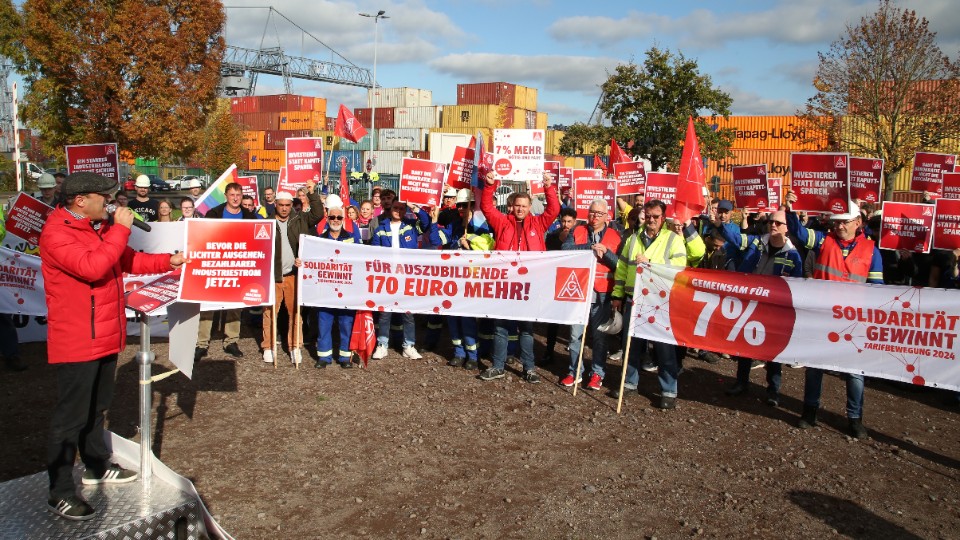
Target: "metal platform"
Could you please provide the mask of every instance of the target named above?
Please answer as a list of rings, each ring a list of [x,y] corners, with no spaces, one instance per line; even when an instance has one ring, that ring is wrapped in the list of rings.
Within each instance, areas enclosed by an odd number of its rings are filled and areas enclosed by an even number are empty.
[[[82,487],[82,495],[98,512],[92,520],[80,522],[67,520],[49,511],[47,506],[48,480],[46,472],[36,474],[0,483],[0,539],[140,539],[198,540],[206,537],[201,508],[196,498],[153,475],[147,486],[140,480],[126,484]],[[77,467],[74,474],[79,487],[81,469]]]

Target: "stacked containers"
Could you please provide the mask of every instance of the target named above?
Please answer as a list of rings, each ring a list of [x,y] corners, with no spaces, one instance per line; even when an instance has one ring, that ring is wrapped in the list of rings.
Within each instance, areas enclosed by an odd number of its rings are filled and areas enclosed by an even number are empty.
[[[432,92],[428,90],[406,87],[398,88],[377,88],[376,91],[368,90],[367,107],[354,109],[354,114],[357,119],[369,132],[373,119],[373,107],[376,106],[375,121],[376,133],[371,133],[356,143],[340,139],[338,148],[342,151],[363,151],[363,164],[369,158],[376,157],[376,164],[374,170],[381,174],[400,174],[402,159],[406,157],[423,156],[427,145],[427,139],[429,132],[439,127],[441,118],[441,108],[432,105]],[[373,137],[376,137],[376,153],[370,153]]]
[[[323,136],[325,139],[325,150],[329,151],[333,147],[326,144],[328,139],[332,144],[336,142],[331,132],[327,138],[328,118],[326,114],[327,102],[325,98],[290,94],[230,98],[231,113],[244,130],[243,137],[243,145],[248,154],[247,170],[277,171],[285,162],[285,138]],[[322,131],[325,135],[313,135]]]

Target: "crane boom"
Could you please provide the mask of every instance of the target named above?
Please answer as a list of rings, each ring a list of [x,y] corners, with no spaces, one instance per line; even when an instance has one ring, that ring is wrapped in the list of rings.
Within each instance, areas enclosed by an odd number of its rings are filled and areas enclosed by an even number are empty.
[[[373,88],[371,70],[353,65],[342,64],[286,55],[280,47],[253,49],[227,45],[221,65],[221,83],[219,89],[220,95],[254,95],[257,74],[265,74],[283,77],[287,93],[291,93],[290,79],[294,78],[369,88]]]

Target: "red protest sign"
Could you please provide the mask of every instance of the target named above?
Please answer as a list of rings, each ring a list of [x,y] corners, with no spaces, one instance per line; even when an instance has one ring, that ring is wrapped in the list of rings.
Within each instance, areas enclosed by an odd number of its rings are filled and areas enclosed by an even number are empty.
[[[438,206],[440,202],[440,196],[443,186],[445,169],[444,164],[432,161],[412,158],[403,158],[399,187],[399,200],[408,203],[425,206]]]
[[[260,206],[258,186],[258,180],[256,176],[238,176],[237,181],[241,186],[243,196],[251,196],[253,199],[255,208]]]
[[[162,309],[176,300],[178,292],[181,274],[181,269],[176,269],[126,294],[126,307],[148,315]]]
[[[577,214],[577,219],[587,221],[589,214],[589,208],[591,203],[596,199],[601,199],[607,202],[608,212],[608,216],[612,218],[615,210],[616,184],[614,180],[599,178],[579,178],[575,180],[574,187],[574,203]],[[602,173],[602,171],[597,170],[597,172]]]
[[[625,197],[629,195],[640,195],[644,194],[646,185],[646,174],[643,161],[629,161],[627,162],[614,163],[613,168],[614,172],[614,176],[617,182],[617,196],[621,197]]]
[[[914,203],[908,203],[885,201],[882,207],[882,217],[879,248],[884,249],[896,250],[901,249],[909,251],[927,253],[931,244],[935,210],[933,205]]]
[[[39,237],[43,226],[49,213],[54,209],[41,201],[21,192],[15,198],[5,222],[7,233],[14,235],[35,246],[39,244]]]
[[[792,173],[791,188],[798,200],[792,205],[793,211],[804,211],[816,213],[842,213],[847,211],[849,198],[848,179],[849,156],[844,153],[792,153],[791,158],[791,169]]]
[[[936,212],[933,229],[933,249],[939,249],[952,250],[960,248],[960,199],[948,198],[944,197],[936,200],[935,205]]]
[[[772,211],[776,211],[780,207],[782,199],[782,185],[783,183],[782,178],[768,178],[768,208]]]
[[[769,200],[767,174],[767,167],[764,163],[755,165],[737,166],[733,167],[733,189],[736,206],[749,211],[768,211]]]
[[[960,172],[943,172],[943,190],[942,197],[949,199],[960,199]]]
[[[472,177],[475,166],[475,152],[474,148],[457,147],[454,149],[453,159],[446,178],[446,185],[451,186],[457,189],[471,188]]]
[[[560,171],[558,179],[558,186],[561,191],[565,189],[572,189],[573,184],[574,172],[575,169],[567,167],[560,167]]]
[[[676,192],[679,173],[647,172],[646,188],[644,195],[644,203],[654,199],[659,200],[666,205],[665,217],[670,217],[674,216],[674,203],[676,196]]]
[[[910,191],[924,191],[932,193],[936,197],[943,196],[943,182],[942,173],[947,172],[954,172],[956,155],[916,152],[910,186]]]
[[[544,161],[544,173],[548,173],[552,175],[554,183],[558,185],[560,173],[560,163],[556,161]],[[530,182],[530,195],[537,195],[544,194],[544,190],[542,177]]]
[[[274,244],[275,220],[242,220],[188,219],[184,229],[187,260],[183,267],[182,283],[177,300],[195,303],[205,302],[251,306],[269,304],[274,305]]]
[[[77,172],[88,172],[98,174],[118,181],[119,175],[117,148],[117,143],[105,143],[101,144],[69,145],[65,147],[67,170],[69,175]]]
[[[285,139],[287,181],[289,186],[294,188],[291,193],[295,194],[297,189],[305,186],[307,181],[312,179],[319,184],[322,175],[323,159],[323,139],[316,137],[306,137],[304,138],[289,138]]]
[[[850,186],[849,193],[851,199],[875,203],[880,201],[881,188],[884,168],[884,160],[875,158],[850,157],[849,166],[849,182]]]

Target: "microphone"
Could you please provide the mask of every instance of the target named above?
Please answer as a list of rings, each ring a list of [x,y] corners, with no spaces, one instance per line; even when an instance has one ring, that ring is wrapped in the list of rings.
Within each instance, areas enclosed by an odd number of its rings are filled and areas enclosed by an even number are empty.
[[[135,212],[132,225],[146,232],[150,232],[152,230],[150,225],[140,219]],[[116,211],[118,207],[114,204],[108,204],[105,208],[106,212],[112,217]]]

